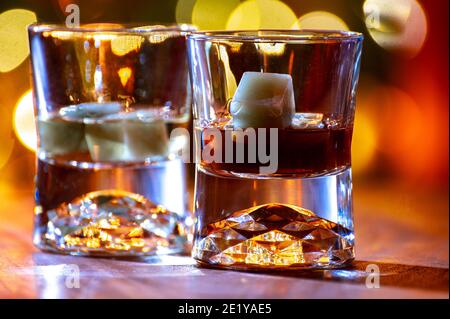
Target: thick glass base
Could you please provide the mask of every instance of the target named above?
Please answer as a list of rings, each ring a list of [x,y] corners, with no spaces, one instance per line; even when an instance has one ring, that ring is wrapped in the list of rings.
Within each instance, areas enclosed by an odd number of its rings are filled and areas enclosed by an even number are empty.
[[[39,160],[38,166],[37,205],[35,209],[34,244],[42,250],[64,254],[98,256],[141,256],[167,254],[186,252],[190,247],[190,216],[185,208],[183,170],[180,161],[163,162],[158,165],[96,168],[80,168]],[[161,183],[172,177],[173,187],[161,188]]]
[[[354,258],[352,258],[343,263],[323,263],[325,264],[317,263],[309,264],[305,263],[293,264],[287,266],[285,265],[277,265],[279,266],[267,265],[252,264],[242,263],[235,263],[231,265],[217,264],[204,262],[200,260],[196,260],[198,267],[207,268],[229,270],[252,272],[290,271],[313,270],[320,270],[339,269],[351,266]],[[353,254],[353,251],[350,253]]]
[[[197,176],[196,203],[196,232],[192,256],[202,264],[223,268],[246,270],[268,270],[318,268],[334,268],[346,266],[354,259],[354,240],[351,203],[351,170],[347,169],[339,173],[316,178],[284,179],[239,179],[225,178],[198,171]],[[238,206],[247,208],[236,210]]]

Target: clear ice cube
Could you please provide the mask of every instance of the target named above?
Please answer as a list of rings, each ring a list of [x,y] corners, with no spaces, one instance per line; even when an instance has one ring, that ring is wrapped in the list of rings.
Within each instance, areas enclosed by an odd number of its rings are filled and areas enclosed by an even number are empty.
[[[261,127],[273,127],[282,128],[290,126],[295,110],[294,94],[293,90],[292,77],[288,74],[249,72],[245,72],[242,77],[230,105],[230,112],[233,118],[233,122],[234,126],[243,128],[252,127],[256,128]]]
[[[85,131],[85,137],[91,158],[95,161],[125,161],[130,159],[124,137],[125,133],[124,124],[121,120],[116,122],[99,122],[86,124]]]
[[[84,137],[84,124],[77,122],[70,122],[62,120],[58,118],[51,118],[43,120],[38,119],[38,127],[40,144],[40,148],[51,154],[58,155],[67,154],[73,152],[82,152],[86,150],[87,146]]]
[[[162,158],[166,156],[168,151],[168,135],[166,125],[162,119],[148,118],[144,119],[140,116],[142,112],[119,113],[104,117],[99,121],[90,123],[86,122],[85,127],[86,139],[90,154],[93,159],[97,161],[141,161],[149,159]]]
[[[61,108],[59,112],[59,116],[55,116],[45,119],[38,119],[38,125],[40,146],[44,151],[54,155],[59,155],[68,154],[74,152],[85,152],[88,148],[85,138],[85,128],[83,121],[87,119],[97,118],[120,111],[122,107],[120,103],[111,102],[109,103],[82,103],[77,105],[73,105]]]

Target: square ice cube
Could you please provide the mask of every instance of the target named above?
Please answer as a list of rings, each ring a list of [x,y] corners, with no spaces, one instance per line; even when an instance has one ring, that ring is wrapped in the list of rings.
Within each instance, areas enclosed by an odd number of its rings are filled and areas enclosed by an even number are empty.
[[[100,121],[90,123],[86,123],[85,130],[87,143],[91,157],[97,161],[131,161],[136,162],[148,159],[166,157],[168,149],[168,136],[166,126],[163,120],[159,119],[149,119],[143,120],[138,116],[141,112],[130,112],[128,113],[119,113],[105,117]]]
[[[68,121],[62,119],[58,117],[46,119],[38,119],[38,127],[40,144],[40,148],[51,154],[58,155],[66,154],[74,152],[82,152],[86,150],[87,146],[84,137],[84,125],[82,122]]]
[[[91,158],[95,161],[125,161],[129,159],[124,137],[125,133],[124,125],[123,121],[105,122],[91,122],[85,124],[85,137]]]
[[[233,118],[233,122],[234,126],[243,128],[252,127],[256,128],[261,127],[271,127],[282,128],[290,126],[295,112],[295,107],[292,77],[288,74],[271,73],[249,72],[245,72],[242,77],[237,89],[230,104],[230,112]]]
[[[135,160],[142,160],[148,158],[154,158],[163,157],[167,156],[169,143],[168,134],[165,122],[161,119],[154,119],[150,121],[144,121],[136,119],[126,121],[126,129],[125,142],[128,147],[131,157]]]

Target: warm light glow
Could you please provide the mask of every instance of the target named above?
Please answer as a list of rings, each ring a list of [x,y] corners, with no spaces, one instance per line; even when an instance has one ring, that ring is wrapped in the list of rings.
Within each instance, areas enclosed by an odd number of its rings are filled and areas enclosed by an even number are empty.
[[[4,108],[0,107],[0,118],[3,122],[0,126],[0,135],[2,138],[0,149],[0,169],[7,163],[9,159],[13,149],[15,140],[13,137],[12,129],[10,121],[7,120],[6,115],[9,112]]]
[[[250,0],[240,4],[231,14],[226,24],[226,29],[231,30],[236,30],[255,29],[259,28],[260,22],[260,17],[261,15],[259,6],[257,1]]]
[[[360,88],[356,107],[355,128],[353,144],[352,163],[354,167],[358,167],[364,148],[370,143],[371,139],[364,136],[374,128],[376,140],[376,153],[382,161],[371,161],[370,163],[384,169],[392,170],[404,180],[425,182],[426,179],[431,179],[439,173],[435,170],[442,170],[442,163],[448,151],[443,146],[448,136],[448,122],[443,117],[448,118],[446,112],[439,112],[434,107],[434,103],[440,103],[431,92],[433,88],[424,82],[420,88],[430,96],[419,103],[416,95],[420,96],[422,93],[408,92],[400,88],[388,85],[372,82]]]
[[[9,72],[17,67],[27,58],[29,51],[27,29],[26,29],[28,25],[36,21],[36,16],[34,12],[22,9],[11,9],[0,14],[0,72]]]
[[[282,55],[284,52],[286,44],[284,43],[260,43],[256,44],[256,46],[257,48],[266,54],[271,55]]]
[[[197,26],[201,30],[211,30],[224,29],[228,18],[231,12],[239,5],[240,1],[238,0],[216,1],[218,0],[196,0],[192,13],[192,23]]]
[[[300,17],[298,22],[301,29],[312,29],[333,30],[349,30],[347,24],[339,17],[329,12],[323,11],[315,11],[306,14]]]
[[[415,0],[399,0],[395,1],[385,0],[366,0],[363,6],[363,9],[366,17],[365,22],[371,36],[376,43],[387,50],[399,51],[407,53],[407,55],[412,56],[416,55],[422,47],[427,35],[427,21],[425,12],[419,3]]]
[[[192,13],[196,0],[178,0],[175,11],[176,22],[179,23],[191,23],[192,19]]]
[[[72,38],[74,35],[74,33],[70,31],[54,31],[48,32],[50,31],[46,31],[42,33],[44,37],[48,37],[50,36],[54,38],[62,40],[66,40]]]
[[[138,51],[144,39],[143,37],[139,36],[132,36],[128,35],[126,36],[117,36],[112,38],[111,43],[111,49],[114,54],[119,56],[123,56],[133,51]]]
[[[119,69],[118,74],[119,75],[122,86],[124,86],[125,87],[128,81],[132,74],[132,69],[128,67],[124,67],[124,68]]]
[[[220,56],[223,66],[225,70],[226,94],[226,100],[230,100],[234,95],[237,88],[237,84],[236,79],[231,69],[229,60],[228,55],[224,46],[220,46],[219,48]]]
[[[298,29],[297,17],[290,7],[281,1],[273,0],[250,0],[241,3],[231,14],[226,24],[226,29],[231,30],[235,30],[239,29],[243,30],[248,29],[256,29],[260,28],[264,29]]]
[[[364,106],[363,105],[356,107],[355,119],[352,143],[352,168],[353,172],[357,173],[365,171],[370,165],[375,155],[377,143],[377,133],[374,119],[364,112]]]
[[[398,172],[402,172],[407,176],[425,174],[428,169],[433,166],[437,158],[433,155],[437,153],[435,147],[439,137],[434,135],[435,129],[433,123],[436,123],[431,116],[425,116],[424,112],[410,95],[401,89],[391,86],[380,86],[372,90],[370,98],[370,105],[374,106],[378,106],[378,112],[376,116],[383,119],[379,124],[380,134],[379,152],[383,153],[390,161]]]
[[[14,117],[13,121],[14,125],[14,130],[16,135],[22,144],[27,148],[32,151],[36,151],[37,147],[37,139],[35,123],[33,105],[32,91],[29,90],[20,98],[16,106],[14,113]]]
[[[103,30],[120,29],[124,27],[122,24],[114,23],[91,23],[87,24],[84,24],[80,26],[81,28],[90,29]]]
[[[169,32],[152,32],[148,37],[149,42],[152,43],[161,43],[165,41],[167,39],[171,37],[171,33]]]

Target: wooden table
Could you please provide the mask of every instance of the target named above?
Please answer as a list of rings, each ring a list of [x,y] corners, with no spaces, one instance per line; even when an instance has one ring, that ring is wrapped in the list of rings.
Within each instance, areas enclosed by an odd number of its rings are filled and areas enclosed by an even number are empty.
[[[366,186],[355,183],[355,217],[357,248],[357,260],[352,268],[340,270],[279,273],[250,273],[197,268],[189,257],[177,256],[139,260],[119,260],[68,256],[43,253],[34,248],[31,242],[33,198],[31,190],[0,196],[0,297],[7,298],[239,298],[448,298],[448,194],[418,193],[417,189],[388,184]],[[376,264],[381,271],[380,288],[366,288],[367,274],[366,267],[370,264]],[[73,277],[67,277],[67,271],[78,269],[80,274],[79,289]]]

